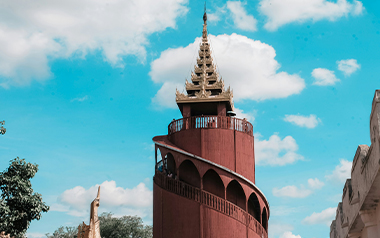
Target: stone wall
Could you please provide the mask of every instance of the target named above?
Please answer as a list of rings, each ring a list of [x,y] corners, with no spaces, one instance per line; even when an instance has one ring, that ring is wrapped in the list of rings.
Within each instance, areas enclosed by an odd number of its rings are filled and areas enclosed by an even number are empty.
[[[380,138],[379,134],[380,118],[380,90],[376,90],[372,104],[372,108],[370,118],[370,128],[371,146],[359,145],[354,156],[351,172],[351,179],[347,179],[343,189],[342,201],[338,205],[335,220],[331,222],[330,231],[330,238],[344,238],[348,237],[357,238],[376,238],[380,237],[380,208],[379,204],[380,198]]]

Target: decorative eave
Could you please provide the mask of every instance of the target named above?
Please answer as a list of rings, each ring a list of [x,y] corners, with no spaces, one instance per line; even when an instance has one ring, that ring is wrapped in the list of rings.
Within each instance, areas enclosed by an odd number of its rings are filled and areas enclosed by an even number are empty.
[[[205,12],[203,19],[204,20],[202,36],[202,41],[199,47],[198,56],[196,64],[192,73],[191,71],[191,82],[186,80],[185,88],[188,93],[189,94],[181,93],[176,89],[176,102],[180,107],[180,104],[196,103],[205,102],[224,102],[228,104],[227,109],[234,111],[233,100],[233,94],[231,89],[229,87],[226,91],[224,88],[224,81],[220,78],[212,59],[210,47],[207,36],[207,16]]]
[[[180,93],[176,88],[176,103],[179,104],[190,103],[211,102],[229,102],[231,106],[231,109],[234,110],[233,99],[233,91],[232,91],[229,86],[228,89],[221,93],[220,94],[211,96],[211,92],[210,91],[206,91],[206,92],[202,94],[202,92],[196,93],[195,92],[195,96],[190,96],[183,93]]]
[[[217,81],[217,82],[213,84],[209,84],[205,85],[205,89],[208,90],[213,90],[218,89],[224,91],[224,82],[222,81]],[[192,90],[200,90],[202,89],[202,85],[195,85],[192,83],[187,82],[186,85],[186,89],[187,91]]]

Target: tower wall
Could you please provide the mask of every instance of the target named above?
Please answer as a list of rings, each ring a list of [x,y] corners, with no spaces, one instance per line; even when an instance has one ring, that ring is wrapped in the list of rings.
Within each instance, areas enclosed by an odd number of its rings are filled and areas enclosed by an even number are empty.
[[[240,174],[255,183],[255,175],[254,142],[254,137],[243,132],[228,129],[208,128],[199,128],[197,129],[182,130],[175,133],[170,136],[170,141],[182,149],[225,167]]]
[[[165,135],[153,138],[156,144],[156,150],[160,150],[161,157],[157,158],[159,164],[163,165],[171,163],[176,165],[171,169],[175,176],[171,177],[163,170],[156,169],[154,180],[153,230],[154,238],[188,237],[197,238],[223,237],[250,238],[267,238],[267,230],[269,206],[264,195],[251,181],[242,177],[237,173],[219,166],[211,161],[192,155],[171,143]]]
[[[200,204],[193,200],[191,200],[167,191],[154,184],[153,191],[155,197],[153,206],[154,212],[153,221],[154,225],[153,229],[154,238],[172,238],[170,237],[193,238],[200,237],[200,224],[199,220],[200,214]]]

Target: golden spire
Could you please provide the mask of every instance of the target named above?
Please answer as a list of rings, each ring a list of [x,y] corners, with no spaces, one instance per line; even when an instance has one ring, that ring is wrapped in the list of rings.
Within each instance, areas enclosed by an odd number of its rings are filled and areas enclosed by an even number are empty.
[[[224,89],[224,84],[223,80],[219,78],[219,75],[213,63],[213,60],[211,54],[210,45],[208,41],[207,26],[207,22],[206,3],[205,5],[205,11],[203,17],[203,22],[202,41],[201,41],[196,64],[194,67],[194,71],[191,72],[191,82],[186,81],[186,87],[187,95],[180,93],[177,89],[176,94],[176,99],[177,103],[181,103],[207,101],[229,101],[233,111],[232,92],[228,87],[228,91]]]

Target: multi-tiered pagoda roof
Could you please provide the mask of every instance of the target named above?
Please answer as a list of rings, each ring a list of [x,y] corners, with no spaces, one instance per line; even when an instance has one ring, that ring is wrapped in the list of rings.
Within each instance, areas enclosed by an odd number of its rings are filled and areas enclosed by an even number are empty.
[[[186,81],[186,90],[187,94],[181,93],[176,89],[176,101],[182,112],[182,104],[197,103],[206,103],[225,102],[227,111],[233,111],[233,93],[229,86],[227,90],[225,90],[224,81],[220,78],[213,61],[207,35],[207,16],[205,12],[203,18],[204,22],[203,27],[202,42],[201,42],[196,65],[194,66],[194,70],[191,74],[191,82]]]

